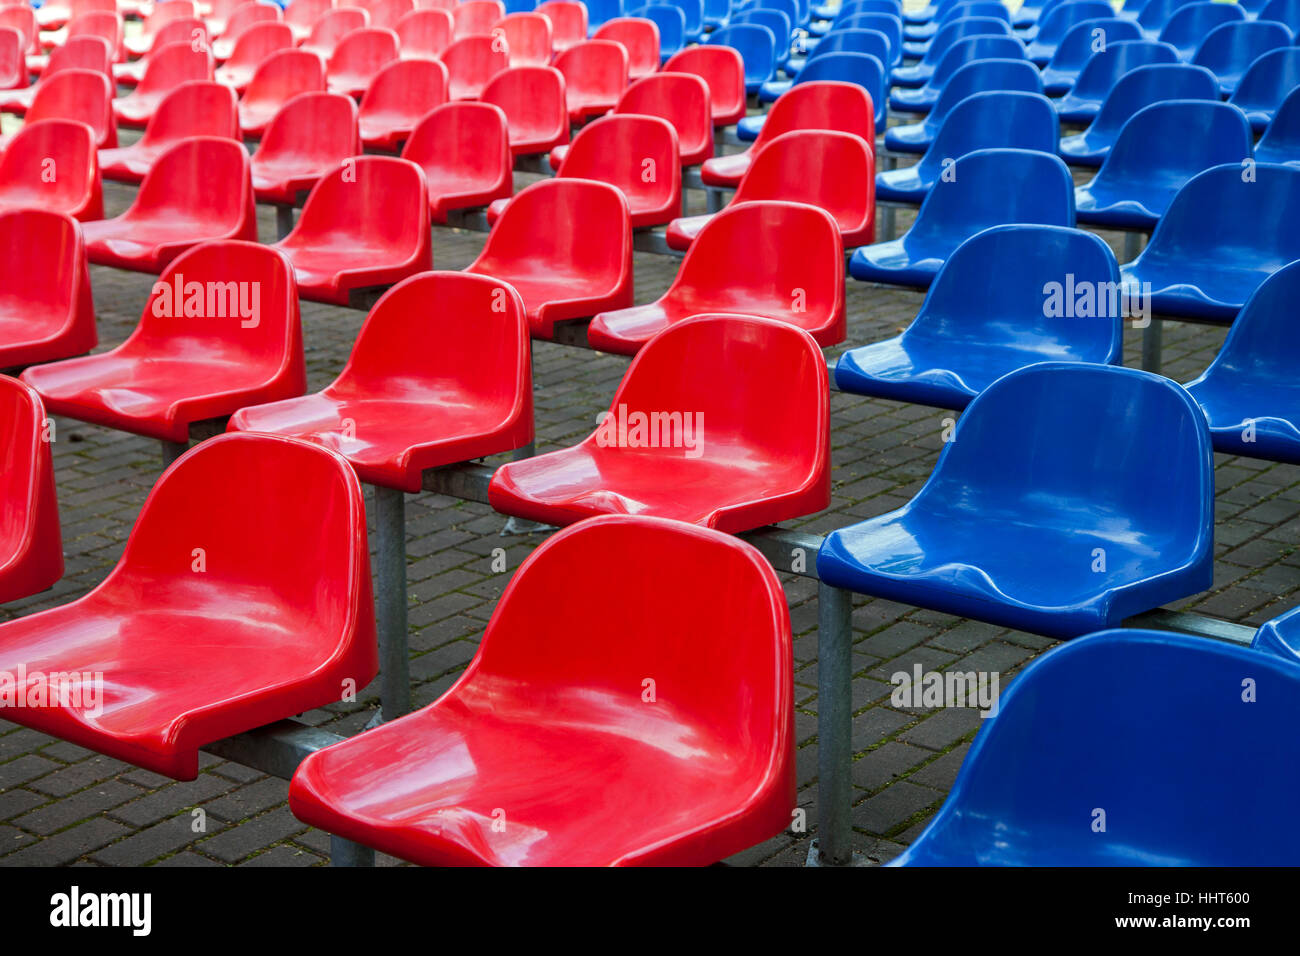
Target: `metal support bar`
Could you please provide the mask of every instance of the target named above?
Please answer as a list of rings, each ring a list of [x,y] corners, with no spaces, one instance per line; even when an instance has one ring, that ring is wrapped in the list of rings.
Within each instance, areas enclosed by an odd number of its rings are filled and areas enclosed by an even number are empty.
[[[330,867],[375,867],[375,850],[334,835],[330,836]]]
[[[400,490],[374,485],[376,541],[377,588],[376,601],[380,663],[381,716],[383,721],[393,720],[409,712],[411,704],[409,669],[406,562],[404,517],[405,511],[404,493]]]
[[[684,252],[672,248],[667,244],[665,232],[649,229],[638,229],[633,232],[633,249],[637,251],[680,258],[684,256]]]
[[[1142,368],[1153,373],[1161,373],[1162,363],[1163,320],[1158,316],[1149,316],[1147,327],[1143,328],[1142,349]]]
[[[716,213],[722,210],[726,203],[727,191],[723,189],[715,187],[706,187],[706,211],[710,213]]]
[[[277,239],[284,239],[292,230],[294,226],[294,212],[293,207],[281,204],[275,205]]]
[[[1124,233],[1123,256],[1124,256],[1123,263],[1129,263],[1136,259],[1142,250],[1144,244],[1145,234],[1135,231],[1127,231]]]
[[[850,592],[820,582],[819,586],[818,663],[818,835],[821,863],[825,865],[846,865],[852,860],[851,800],[852,640],[851,616],[852,604]]]
[[[180,443],[162,440],[161,446],[163,466],[164,470],[169,467],[182,455],[188,450],[189,446],[188,442],[184,442]]]
[[[220,740],[202,747],[203,751],[285,780],[291,779],[299,764],[310,754],[347,739],[327,731],[311,727],[294,720],[285,720]]]

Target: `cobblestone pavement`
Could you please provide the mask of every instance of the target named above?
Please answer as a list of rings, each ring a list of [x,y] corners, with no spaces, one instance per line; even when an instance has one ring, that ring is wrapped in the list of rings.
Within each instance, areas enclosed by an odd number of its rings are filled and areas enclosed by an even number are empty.
[[[307,866],[326,862],[329,836],[299,823],[287,809],[286,782],[204,755],[198,780],[180,783],[9,723],[0,722],[0,865]],[[861,596],[854,600],[853,767],[855,848],[881,863],[901,851],[945,798],[980,720],[970,709],[892,708],[889,675],[912,668],[999,671],[1003,688],[1019,668],[1053,643],[1049,639]],[[491,571],[491,549],[506,547],[512,572],[541,537],[499,537],[504,521],[486,506],[423,493],[407,499],[411,669],[416,705],[430,703],[447,689],[468,662],[509,575]],[[1218,456],[1216,558],[1213,589],[1178,606],[1252,626],[1295,604],[1300,580],[1300,483],[1293,467]],[[161,464],[157,442],[66,419],[58,419],[54,449],[67,570],[54,589],[0,609],[5,619],[65,603],[94,587],[113,566]],[[817,534],[899,507],[919,489],[935,464],[947,411],[832,393],[834,494],[829,510],[790,525]],[[535,345],[537,447],[541,452],[569,445],[590,432],[629,363],[624,358],[542,343]],[[795,630],[799,806],[806,808],[810,834],[783,834],[736,856],[734,864],[802,865],[816,823],[817,714],[816,581],[791,577],[784,580]],[[302,311],[310,389],[320,389],[340,371],[362,321],[361,312],[305,303]],[[895,334],[916,314],[921,294],[849,283],[849,343],[860,344]],[[137,321],[154,277],[93,267],[102,351],[121,343]],[[1224,337],[1223,329],[1167,323],[1165,333],[1165,372],[1178,381],[1188,381],[1208,365]],[[356,704],[309,712],[302,719],[344,735],[358,733],[377,705],[377,685]],[[435,267],[452,270],[468,265],[481,246],[481,235],[441,230],[434,238]],[[637,302],[649,301],[667,288],[677,260],[638,253],[635,264]],[[110,183],[105,189],[109,216],[124,210],[134,191]],[[1138,367],[1138,333],[1126,329],[1126,364]],[[261,209],[262,241],[274,240],[274,216]],[[1161,475],[1151,475],[1151,494],[1160,495]],[[1103,234],[1120,253],[1121,235]]]

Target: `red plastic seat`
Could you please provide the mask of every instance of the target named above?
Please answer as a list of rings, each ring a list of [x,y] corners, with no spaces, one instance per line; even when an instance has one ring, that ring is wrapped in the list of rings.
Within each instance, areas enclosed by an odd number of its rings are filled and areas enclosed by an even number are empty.
[[[277,52],[294,49],[292,33],[288,26],[279,22],[270,21],[255,24],[240,34],[228,59],[215,72],[215,79],[240,93],[244,92],[259,66]]]
[[[566,78],[566,102],[571,121],[576,124],[589,117],[599,115],[612,110],[628,85],[628,67],[626,50],[620,44],[606,40],[589,40],[573,46],[557,57],[554,65]]]
[[[564,76],[552,67],[517,67],[505,70],[495,75],[483,89],[479,99],[500,107],[507,117],[511,153],[516,156],[545,153],[559,145],[569,143],[570,127],[565,99]]]
[[[772,317],[807,330],[823,348],[843,341],[846,333],[843,244],[835,220],[823,209],[798,203],[761,201],[730,207],[717,214],[697,236],[668,291],[654,303],[598,314],[588,327],[588,341],[594,349],[633,355],[662,328],[703,312],[736,313]]]
[[[306,757],[290,783],[290,809],[303,822],[424,865],[710,865],[788,828],[796,796],[791,627],[785,599],[773,569],[752,545],[716,532],[652,518],[611,515],[556,533],[529,556],[506,587],[470,666],[446,694],[424,709]],[[586,587],[575,568],[617,568],[600,589]]]
[[[416,9],[437,9],[451,12],[457,5],[460,0],[416,0]]]
[[[194,246],[215,239],[256,240],[256,220],[247,153],[238,141],[211,137],[190,137],[159,156],[144,179],[131,206],[119,217],[84,224],[83,228],[90,262],[145,272],[158,273],[179,255]]]
[[[728,46],[698,45],[679,51],[664,64],[663,71],[692,73],[701,77],[708,85],[711,97],[711,108],[715,127],[733,125],[746,115],[747,99],[743,59],[736,50]]]
[[[0,210],[19,208],[42,209],[66,214],[83,221],[101,219],[103,215],[102,187],[94,131],[87,125],[76,120],[49,119],[25,124],[13,137],[0,157]]]
[[[363,5],[370,15],[370,26],[382,28],[395,29],[402,17],[414,11],[415,5],[414,0],[364,0]]]
[[[633,81],[658,72],[661,64],[660,47],[660,36],[657,24],[653,20],[637,17],[618,17],[607,21],[595,31],[593,38],[619,42],[627,50],[629,59],[629,77]]]
[[[706,83],[697,75],[676,73],[659,73],[633,83],[624,93],[615,109],[615,113],[657,116],[671,123],[677,133],[681,165],[686,166],[698,165],[713,155],[714,148],[709,89]]]
[[[332,92],[340,92],[360,98],[378,73],[388,64],[398,59],[398,43],[396,34],[392,30],[381,28],[363,28],[352,32],[341,40],[327,62],[327,88]]]
[[[315,24],[335,7],[335,0],[293,0],[284,10],[283,22],[289,26],[294,36],[295,44],[302,44],[308,39]]]
[[[494,473],[489,490],[490,503],[497,511],[561,526],[598,514],[634,514],[670,518],[734,533],[821,511],[830,504],[829,386],[820,349],[807,332],[776,320],[738,315],[699,315],[668,327],[649,341],[627,371],[607,414],[594,432],[576,446],[503,465]],[[719,366],[729,372],[722,387],[717,379]]]
[[[592,180],[612,184],[621,190],[628,203],[632,229],[667,224],[680,212],[682,189],[681,172],[676,133],[667,121],[654,116],[613,114],[594,121],[580,131],[566,151],[556,177]],[[488,214],[489,222],[494,223],[510,199],[501,199],[491,205]]]
[[[45,411],[37,393],[16,379],[0,376],[0,437],[5,447],[5,467],[0,472],[0,500],[4,503],[5,519],[0,528],[0,603],[35,594],[50,587],[62,577],[64,566],[56,491]]]
[[[708,185],[732,188],[737,186],[755,158],[767,144],[783,134],[800,129],[821,129],[838,130],[859,136],[874,147],[875,137],[874,108],[870,94],[865,88],[851,83],[835,81],[816,81],[795,85],[773,103],[756,139],[746,151],[705,160],[701,170],[701,179]]]
[[[513,172],[505,114],[497,107],[488,103],[452,102],[434,109],[415,128],[402,152],[402,158],[412,161],[422,169],[428,188],[431,222],[445,225],[449,210],[487,206],[495,200],[510,197],[513,191]]]
[[[256,198],[264,202],[295,204],[300,194],[310,191],[322,178],[340,167],[345,160],[361,153],[356,104],[350,97],[321,91],[301,93],[284,105],[268,126],[251,162],[252,183]]]
[[[499,33],[505,43],[511,66],[548,66],[552,59],[551,38],[552,30],[550,21],[542,14],[522,12],[507,15],[493,27],[493,34]]]
[[[499,73],[509,67],[509,56],[503,45],[490,35],[473,35],[456,40],[446,48],[441,58],[448,68],[450,81],[449,95],[452,100],[471,100],[479,98],[488,82]]]
[[[150,55],[147,69],[139,84],[130,95],[113,100],[115,118],[120,125],[135,128],[144,128],[165,96],[183,83],[199,80],[213,80],[213,59],[206,49],[194,49],[190,43],[180,42],[166,45]]]
[[[519,448],[533,440],[532,390],[528,327],[521,299],[509,285],[489,278],[452,272],[430,272],[408,278],[383,295],[367,317],[341,375],[323,391],[266,405],[245,408],[232,417],[229,429],[288,435],[321,444],[346,456],[363,482],[419,493],[425,470]]]
[[[22,115],[29,109],[41,85],[56,76],[59,72],[72,69],[89,70],[101,73],[107,78],[111,76],[110,53],[107,42],[101,38],[84,36],[75,38],[53,52],[39,83],[35,86],[0,94],[0,110]]]
[[[353,291],[391,285],[411,275],[432,269],[428,194],[422,173],[414,163],[396,157],[360,156],[321,178],[310,194],[291,233],[272,247],[284,253],[292,263],[300,297],[346,306]]]
[[[451,10],[453,17],[453,39],[459,39],[471,36],[485,36],[490,34],[494,25],[506,15],[504,4],[498,0],[463,0]]]
[[[168,469],[153,488],[130,535],[123,556],[102,584],[78,601],[0,625],[0,666],[61,673],[109,675],[100,695],[67,694],[45,707],[5,709],[5,718],[153,771],[186,780],[196,778],[201,746],[340,700],[343,687],[364,687],[377,673],[377,650],[363,498],[356,478],[344,459],[318,446],[277,436],[224,435],[198,445]]]
[[[757,157],[741,182],[730,205],[759,200],[780,200],[810,204],[826,210],[835,218],[845,248],[870,244],[875,240],[875,165],[872,147],[862,138],[849,133],[827,130],[797,130],[785,134],[770,142]],[[686,250],[714,215],[677,218],[668,226],[666,240],[671,249]]]
[[[326,88],[324,63],[317,54],[300,49],[296,50],[283,50],[271,55],[258,67],[238,105],[239,124],[242,135],[247,138],[262,137],[273,118],[289,101],[303,93],[325,92]]]
[[[343,38],[354,31],[364,28],[369,25],[369,15],[367,11],[358,7],[340,7],[330,11],[316,21],[307,40],[303,43],[301,48],[319,55],[323,61],[328,61]]]
[[[208,29],[201,20],[194,18],[172,20],[160,29],[154,40],[154,49],[159,50],[176,43],[181,43],[199,50],[210,46],[210,35]],[[139,84],[151,61],[152,53],[140,59],[129,62],[114,64],[112,68],[113,76],[119,85],[134,86]]]
[[[0,27],[0,90],[11,90],[26,87],[28,80],[23,42],[23,38],[19,31],[10,27]]]
[[[237,7],[231,15],[223,30],[219,31],[213,28],[212,54],[218,62],[223,62],[231,56],[238,40],[243,34],[256,25],[268,22],[277,22],[283,17],[279,6],[262,0],[252,0]]]
[[[394,28],[399,40],[399,56],[404,59],[437,59],[452,41],[453,21],[450,13],[444,10],[416,10],[402,17]]]
[[[359,127],[363,145],[373,148],[396,150],[429,111],[447,101],[448,73],[445,64],[435,60],[395,60],[377,74],[360,102]]]
[[[70,216],[42,209],[32,208],[0,212],[0,329],[0,368],[11,369],[88,353],[97,343],[96,323],[85,247],[80,228]]]
[[[25,114],[27,124],[46,119],[77,120],[91,127],[98,148],[113,148],[117,146],[117,132],[112,113],[112,87],[108,78],[101,72],[77,69],[61,71],[45,79],[36,87],[32,104]],[[0,149],[4,148],[14,137],[0,138]]]
[[[553,49],[557,55],[579,44],[588,41],[588,16],[585,4],[568,0],[547,0],[536,7],[536,13],[546,16],[551,21]]]
[[[63,45],[79,37],[99,37],[108,44],[113,62],[120,62],[125,59],[125,49],[123,45],[123,28],[122,17],[117,13],[105,11],[89,11],[80,15],[68,25],[66,39]],[[45,72],[50,60],[50,55],[42,53],[27,56],[26,61],[29,72],[39,76]]]
[[[588,317],[605,310],[625,308],[633,302],[631,223],[627,201],[622,192],[612,185],[587,180],[556,178],[535,183],[520,191],[506,206],[487,239],[480,256],[464,271],[495,277],[512,284],[524,299],[533,338],[551,339],[557,322]]]
[[[103,177],[115,182],[141,183],[162,154],[177,144],[196,136],[239,140],[235,95],[230,88],[212,81],[197,81],[183,84],[165,96],[142,136],[133,144],[121,148],[103,150],[100,155],[100,165]]]
[[[0,27],[8,27],[18,30],[22,37],[22,48],[24,55],[39,53],[38,31],[35,11],[25,4],[16,4],[5,7],[0,7]]]
[[[124,38],[123,45],[130,56],[143,56],[150,52],[161,29],[175,20],[188,20],[198,18],[197,4],[192,0],[166,0],[166,2],[155,4],[150,14],[144,19],[142,31],[138,34]]]

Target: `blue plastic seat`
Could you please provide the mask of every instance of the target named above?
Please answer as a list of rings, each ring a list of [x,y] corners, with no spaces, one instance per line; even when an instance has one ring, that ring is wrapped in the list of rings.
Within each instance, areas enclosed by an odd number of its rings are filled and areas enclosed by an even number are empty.
[[[703,14],[705,27],[711,31],[727,25],[732,5],[731,0],[704,0]]]
[[[1142,28],[1146,37],[1153,40],[1157,38],[1164,27],[1178,9],[1199,0],[1148,0],[1137,14],[1136,21]],[[1121,16],[1126,12],[1121,10]]]
[[[1024,59],[1024,48],[1021,42],[1010,36],[976,36],[959,41],[952,46],[935,68],[932,76],[923,86],[914,89],[896,88],[890,93],[889,104],[892,109],[908,112],[928,112],[935,104],[946,83],[957,70],[968,63],[982,59]]]
[[[1177,193],[1140,256],[1120,269],[1127,287],[1149,287],[1151,308],[1155,313],[1230,323],[1262,281],[1281,267],[1300,258],[1300,167],[1256,163],[1247,174],[1241,163],[1215,167],[1194,177]]]
[[[652,0],[651,5],[664,5],[675,6],[683,12],[685,20],[685,36],[688,41],[700,41],[703,35],[703,0]]]
[[[1000,377],[1030,365],[1043,362],[1118,364],[1122,353],[1121,315],[1069,320],[1044,314],[1044,288],[1072,274],[1075,285],[1089,283],[1099,288],[1118,288],[1118,267],[1113,253],[1098,236],[1073,228],[1047,225],[1001,225],[981,231],[958,246],[940,269],[917,316],[901,335],[847,351],[840,356],[834,372],[836,385],[841,391],[945,408],[962,409]],[[994,282],[987,281],[991,271],[1007,263],[1006,274]]]
[[[1300,783],[1300,740],[1293,731],[1300,716],[1300,667],[1278,657],[1204,638],[1135,629],[1100,632],[1053,649],[1031,663],[1000,696],[997,714],[984,721],[943,806],[916,840],[890,866],[1293,866],[1300,857],[1300,829],[1290,808]],[[1256,692],[1250,703],[1243,703],[1242,681],[1250,676]]]
[[[1258,19],[1262,20],[1279,22],[1283,24],[1294,33],[1300,30],[1300,0],[1271,0],[1257,13]]]
[[[1266,52],[1250,64],[1229,101],[1243,110],[1256,133],[1261,133],[1267,128],[1279,106],[1291,91],[1300,86],[1300,47],[1290,46]]]
[[[929,148],[913,166],[878,172],[876,178],[876,201],[920,203],[954,160],[977,149],[1012,148],[1036,150],[1054,155],[1059,132],[1059,125],[1049,100],[1040,94],[1012,91],[995,91],[970,95],[952,108]]]
[[[1258,286],[1234,321],[1219,352],[1206,372],[1185,386],[1206,414],[1215,450],[1221,453],[1300,465],[1300,337],[1297,333],[1296,312],[1300,297],[1300,262],[1294,262],[1273,273]]]
[[[1261,163],[1283,163],[1300,166],[1300,86],[1289,94],[1279,107],[1267,129],[1255,146],[1255,159]]]
[[[1084,66],[1091,57],[1112,42],[1142,39],[1141,29],[1131,20],[1117,17],[1107,17],[1084,20],[1072,26],[1058,45],[1054,54],[1042,71],[1042,78],[1046,92],[1052,96],[1062,95],[1072,88]]]
[[[828,34],[810,57],[809,62],[836,52],[853,52],[874,56],[883,64],[889,63],[892,53],[888,38],[878,31],[856,29]],[[774,80],[765,83],[760,87],[758,98],[760,102],[768,103],[773,102],[793,85],[794,80]],[[796,78],[802,70],[795,73]]]
[[[776,66],[776,38],[769,28],[753,23],[729,25],[713,32],[707,40],[707,44],[728,46],[738,51],[743,59],[747,93],[756,93],[762,85],[773,77]]]
[[[1237,0],[1250,18],[1257,18],[1268,4],[1269,0]]]
[[[851,17],[865,13],[885,13],[899,18],[901,27],[901,4],[892,0],[847,0],[840,7],[833,18],[828,21],[811,23],[807,32],[813,37],[820,37],[843,25]]]
[[[1160,63],[1177,63],[1177,57],[1172,47],[1166,44],[1148,41],[1122,41],[1108,44],[1106,49],[1095,54],[1088,60],[1070,92],[1054,103],[1062,122],[1082,124],[1089,124],[1096,118],[1101,106],[1117,83],[1125,74],[1139,67]]]
[[[879,59],[867,54],[853,53],[831,53],[811,61],[800,73],[793,85],[819,81],[835,81],[848,82],[865,88],[871,97],[874,110],[877,131],[883,130],[887,122],[885,87],[887,71]],[[756,115],[742,118],[737,124],[737,137],[743,141],[752,141],[756,139],[767,115]]]
[[[767,27],[772,33],[775,39],[776,61],[777,68],[783,68],[789,59],[791,50],[791,24],[788,16],[784,11],[763,7],[749,7],[731,16],[729,25],[748,24],[757,24]]]
[[[1075,224],[1073,184],[1068,170],[1058,157],[1032,150],[994,148],[972,151],[955,160],[951,177],[936,184],[925,198],[910,229],[902,237],[857,248],[850,259],[849,273],[856,280],[924,288],[930,285],[951,255],[964,241],[990,227],[1013,223],[1070,226]]]
[[[1093,180],[1076,188],[1075,199],[1078,221],[1085,224],[1148,231],[1153,230],[1179,190],[1199,172],[1227,163],[1238,165],[1253,154],[1253,135],[1245,115],[1236,107],[1226,103],[1201,100],[1176,100],[1147,105],[1127,122]]]
[[[1193,2],[1181,7],[1175,11],[1158,35],[1158,39],[1173,46],[1182,62],[1190,62],[1203,40],[1210,31],[1221,24],[1246,20],[1246,13],[1238,4],[1219,0],[1219,2]]]
[[[1090,126],[1083,132],[1061,138],[1059,153],[1071,165],[1100,166],[1126,121],[1139,110],[1152,103],[1173,99],[1201,99],[1219,102],[1218,81],[1208,69],[1184,64],[1157,64],[1135,68],[1121,77],[1107,96]]]
[[[1103,0],[1073,0],[1055,8],[1041,21],[1035,37],[1029,44],[1026,51],[1028,58],[1040,67],[1050,62],[1060,44],[1073,26],[1088,20],[1113,17],[1111,5]]]
[[[908,87],[921,87],[933,76],[935,68],[954,44],[971,37],[990,35],[1011,37],[1012,31],[1004,21],[987,17],[968,17],[949,22],[932,40],[918,63],[908,66],[895,67],[892,74],[893,85]],[[904,53],[909,53],[905,42]]]
[[[1035,93],[1044,93],[1039,71],[1031,63],[1022,59],[983,59],[964,64],[952,75],[933,107],[920,122],[911,124],[897,124],[886,129],[884,141],[886,148],[894,152],[921,153],[928,149],[947,115],[956,104],[974,93],[990,91],[1021,91]]]
[[[835,28],[820,38],[803,37],[800,42],[806,57],[792,57],[797,69],[801,65],[801,61],[819,49],[828,38],[842,32],[860,29],[875,30],[886,35],[890,41],[892,58],[890,65],[895,66],[901,63],[903,54],[902,25],[897,16],[891,14],[878,12],[857,13],[836,24]]]
[[[679,8],[665,4],[655,3],[630,11],[629,16],[649,19],[656,23],[660,36],[660,51],[661,63],[665,62],[686,46],[686,21],[684,12]]]
[[[1225,23],[1213,29],[1205,37],[1192,60],[1193,64],[1205,66],[1214,72],[1219,81],[1222,95],[1228,97],[1234,93],[1244,73],[1257,58],[1270,50],[1291,45],[1293,38],[1291,31],[1284,25],[1275,21],[1255,20]]]
[[[1205,590],[1211,584],[1214,491],[1211,446],[1203,413],[1183,388],[1166,378],[1139,370],[1099,364],[1044,362],[1007,374],[984,389],[966,408],[924,487],[902,508],[830,533],[818,553],[817,568],[821,582],[861,593],[1025,631],[1066,638],[1117,625],[1129,617]],[[1069,324],[1093,321],[1075,316],[1045,327],[1060,335]],[[1006,272],[991,283],[985,271],[981,286],[1005,284]]]
[[[594,34],[599,27],[610,20],[625,16],[623,0],[584,0],[588,13],[588,30],[589,36]],[[530,11],[535,9],[536,4],[529,2],[526,10]]]
[[[1295,608],[1267,622],[1259,628],[1251,645],[1252,650],[1271,654],[1293,663],[1300,663],[1300,608]]]
[[[1010,13],[1008,8],[998,0],[959,0],[936,19],[927,24],[904,26],[905,41],[922,42],[932,39],[943,26],[957,19],[974,16],[995,18],[1004,21],[1010,26]]]
[[[924,7],[904,11],[903,16],[904,22],[910,24],[922,24],[930,22],[942,15],[948,9],[960,0],[933,0]]]

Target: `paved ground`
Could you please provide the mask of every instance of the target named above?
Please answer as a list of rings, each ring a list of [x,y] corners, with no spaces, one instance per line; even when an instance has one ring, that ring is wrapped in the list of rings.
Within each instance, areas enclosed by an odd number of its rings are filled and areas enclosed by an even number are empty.
[[[319,865],[326,860],[328,836],[296,821],[285,804],[287,783],[208,756],[196,781],[180,783],[0,721],[0,865]],[[854,812],[857,848],[878,862],[900,853],[943,800],[980,721],[972,709],[895,709],[889,703],[890,675],[920,663],[924,668],[999,671],[1004,682],[1052,641],[881,600],[855,599]],[[426,494],[407,498],[412,675],[417,706],[438,698],[467,664],[510,573],[491,573],[490,552],[504,545],[512,571],[540,539],[498,537],[504,520],[484,506]],[[1256,624],[1297,603],[1300,581],[1300,483],[1295,468],[1219,456],[1215,587],[1182,605],[1228,620]],[[60,418],[54,447],[67,573],[51,591],[0,608],[4,620],[63,603],[92,589],[112,567],[161,464],[156,442]],[[917,491],[934,466],[948,412],[833,393],[834,492],[830,510],[793,524],[818,534],[898,507]],[[626,359],[543,343],[535,346],[538,451],[563,447],[588,434],[627,366]],[[782,835],[735,857],[736,864],[802,864],[816,821],[816,582],[792,577],[785,581],[796,634],[799,805],[807,809],[811,833]],[[364,316],[359,312],[308,304],[303,309],[310,389],[321,388],[339,372]],[[121,343],[137,321],[154,277],[93,268],[102,351]],[[912,318],[922,299],[916,292],[872,288],[849,282],[850,344],[860,344],[894,334]],[[1166,373],[1187,381],[1210,363],[1224,332],[1204,326],[1170,325],[1166,327]],[[341,734],[356,733],[376,707],[375,688],[356,705],[311,712],[303,719]],[[435,235],[435,265],[445,269],[461,268],[474,258],[482,237],[445,230]],[[649,301],[667,287],[677,260],[640,254],[636,258],[637,302]],[[108,186],[108,215],[124,209],[133,191]],[[1129,329],[1125,363],[1137,366],[1137,336]],[[262,239],[273,239],[273,218],[262,211]],[[1159,495],[1162,475],[1151,475],[1151,494]]]

